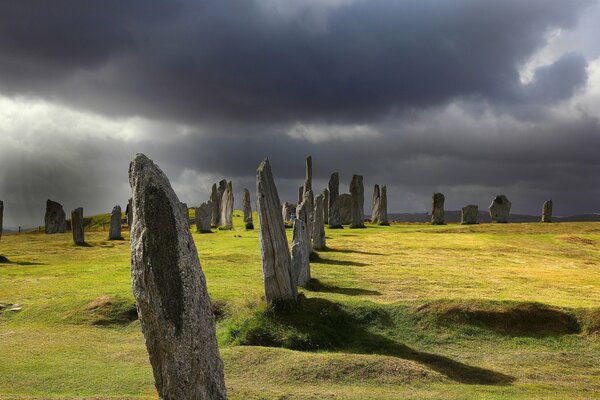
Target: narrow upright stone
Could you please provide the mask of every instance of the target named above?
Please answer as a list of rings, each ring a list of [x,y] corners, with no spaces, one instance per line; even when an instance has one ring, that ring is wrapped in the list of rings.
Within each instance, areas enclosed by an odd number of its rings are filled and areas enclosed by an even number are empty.
[[[189,229],[189,209],[187,205],[187,204],[182,202],[180,204],[182,215],[183,215],[185,220],[188,227]]]
[[[335,172],[331,174],[330,179],[328,183],[329,197],[329,204],[331,208],[334,204],[339,194],[339,172]],[[331,209],[330,212],[331,214]]]
[[[508,222],[511,205],[511,203],[505,195],[497,195],[494,199],[489,208],[489,211],[492,222],[501,223],[506,223]]]
[[[294,272],[297,286],[304,286],[311,280],[310,267],[310,250],[308,234],[306,224],[302,220],[298,218],[294,220],[293,229],[292,247],[291,252],[292,267]]]
[[[364,194],[363,177],[360,175],[353,175],[350,186],[350,192],[352,201],[351,206],[351,219],[352,217],[350,228],[364,228]]]
[[[264,159],[257,169],[257,207],[260,226],[259,231],[259,238],[261,253],[262,268],[265,297],[268,302],[274,302],[282,300],[296,300],[297,294],[296,279],[292,269],[290,252],[282,216],[279,208],[281,204],[279,198],[268,159]]]
[[[289,212],[289,204],[287,201],[282,204],[282,216],[284,223],[287,222],[289,222],[291,219],[291,214],[294,212]]]
[[[252,215],[251,203],[250,198],[250,193],[248,189],[244,188],[243,203],[243,208],[245,228],[249,230],[250,230],[254,229]]]
[[[133,220],[132,200],[132,198],[130,198],[126,207],[126,215],[128,227],[129,231],[131,231]]]
[[[211,213],[211,218],[210,222],[212,227],[218,227],[220,222],[220,201],[218,195],[217,186],[215,182],[212,187],[211,192],[210,198],[208,203],[210,207]]]
[[[224,380],[224,371],[217,344],[215,322],[204,276],[193,239],[182,214],[179,201],[164,173],[146,156],[139,153],[129,165],[129,180],[133,193],[133,210],[135,217],[131,235],[131,267],[133,292],[137,305],[138,314],[152,368],[159,399],[208,399],[223,400],[227,398]]]
[[[329,201],[329,189],[325,188],[323,193],[324,199],[323,199],[324,219],[324,224],[328,224],[329,222],[329,210],[330,206]]]
[[[445,196],[441,193],[434,193],[432,197],[432,210],[431,223],[434,225],[445,225],[445,215],[444,208]]]
[[[1,240],[3,228],[3,217],[4,205],[2,201],[0,201],[0,240]]]
[[[339,212],[342,225],[348,225],[352,223],[352,196],[347,193],[343,193],[338,195],[336,200],[338,212]]]
[[[299,204],[303,201],[304,197],[304,187],[302,186],[301,185],[298,189],[298,204]]]
[[[478,206],[476,205],[467,205],[462,208],[461,219],[461,223],[464,224],[478,224]]]
[[[225,192],[227,186],[227,182],[224,178],[223,180],[219,181],[217,191],[217,197],[218,217],[218,221],[217,226],[223,226],[224,222],[222,218],[223,216],[223,196]]]
[[[61,204],[48,199],[46,204],[45,221],[45,234],[66,233],[66,215],[63,208]]]
[[[123,240],[121,232],[121,208],[118,204],[112,208],[111,217],[109,231],[109,240]]]
[[[379,212],[379,225],[385,226],[389,225],[389,223],[387,213],[387,188],[385,185],[381,187],[380,194],[380,198],[379,203],[380,201]]]
[[[542,222],[552,222],[553,203],[552,200],[548,200],[543,203],[542,217]]]
[[[325,231],[324,226],[324,211],[323,200],[324,198],[323,194],[320,194],[315,197],[315,207],[313,225],[313,248],[319,250],[325,249],[326,247]]]
[[[85,244],[84,229],[83,208],[79,207],[71,211],[71,227],[73,240],[75,244],[80,245]]]
[[[340,199],[339,197],[335,200],[334,204],[330,205],[329,221],[329,225],[328,223],[330,229],[343,229],[342,220],[340,212]],[[331,198],[330,201],[331,203]]]
[[[232,229],[233,227],[232,219],[233,215],[233,209],[234,201],[232,183],[233,182],[229,181],[226,186],[226,188],[222,196],[221,205],[221,227],[227,229]]]
[[[306,168],[305,175],[304,192],[311,190],[312,190],[312,158],[313,157],[310,156],[306,157]]]
[[[312,190],[308,191],[304,192],[304,200],[298,208],[303,207],[303,212],[297,211],[297,218],[302,218],[306,225],[307,230],[309,239],[311,253],[313,248],[312,244],[314,219],[314,199]]]
[[[380,192],[380,188],[378,184],[374,184],[374,190],[372,200],[372,208],[371,221],[373,224],[377,224],[379,222],[380,218],[380,199],[381,195]]]
[[[196,229],[198,233],[212,233],[211,229],[212,215],[212,211],[211,206],[207,203],[203,203],[195,209],[196,213],[195,218]]]

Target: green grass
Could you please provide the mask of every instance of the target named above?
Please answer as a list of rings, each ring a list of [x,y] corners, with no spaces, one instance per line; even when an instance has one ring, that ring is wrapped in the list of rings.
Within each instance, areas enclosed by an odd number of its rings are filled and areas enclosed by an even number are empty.
[[[356,230],[327,230],[328,250],[319,252],[311,264],[313,281],[302,290],[298,304],[272,308],[261,299],[262,287],[257,231],[244,231],[240,211],[235,211],[234,230],[200,235],[191,226],[218,320],[218,336],[226,371],[226,382],[231,399],[433,399],[598,398],[600,390],[600,223],[587,223],[479,225],[475,226],[403,224]],[[21,312],[0,312],[0,398],[157,398],[131,291],[128,241],[108,241],[99,216],[94,230],[85,234],[90,247],[73,246],[69,233],[57,235],[40,234],[2,235],[0,253],[11,261],[0,265],[0,304],[22,304]]]

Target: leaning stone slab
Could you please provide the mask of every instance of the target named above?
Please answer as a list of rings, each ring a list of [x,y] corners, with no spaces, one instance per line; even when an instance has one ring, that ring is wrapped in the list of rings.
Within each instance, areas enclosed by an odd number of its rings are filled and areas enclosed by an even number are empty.
[[[445,225],[445,215],[444,208],[445,196],[441,193],[434,193],[432,197],[432,212],[431,223],[434,225]]]
[[[312,190],[312,158],[313,157],[310,156],[306,157],[306,168],[305,175],[304,192],[311,190]]]
[[[313,243],[313,249],[321,250],[326,248],[326,242],[324,224],[324,219],[323,194],[320,194],[315,197],[315,206],[313,226],[313,233],[312,237]]]
[[[121,208],[118,204],[112,208],[111,217],[109,231],[109,240],[123,240],[121,232]]]
[[[80,245],[85,244],[84,227],[83,208],[79,207],[71,211],[71,227],[73,240],[75,244]]]
[[[552,222],[553,203],[552,200],[548,200],[544,202],[542,212],[542,222]]]
[[[364,228],[364,192],[363,177],[360,175],[353,175],[350,186],[351,204],[351,223],[350,228]]]
[[[243,203],[243,208],[245,228],[249,230],[255,229],[254,228],[252,216],[252,213],[250,197],[250,193],[248,189],[244,188]]]
[[[262,269],[265,294],[265,299],[269,302],[296,300],[297,294],[296,280],[291,263],[291,257],[280,207],[280,201],[268,159],[264,159],[257,169],[257,206],[259,221],[259,240],[261,252]]]
[[[461,215],[461,223],[464,224],[478,224],[478,206],[476,205],[467,205],[462,208]]]
[[[211,229],[212,213],[211,205],[207,203],[203,203],[198,207],[196,208],[196,212],[195,219],[196,229],[198,233],[212,233]]]
[[[180,207],[180,203],[164,173],[146,156],[139,153],[129,165],[129,179],[133,194],[133,210],[135,217],[131,233],[131,261],[132,285],[140,322],[153,371],[159,399],[227,399],[223,367],[217,344],[215,323],[204,275],[201,268],[195,245]]]
[[[297,286],[304,286],[311,280],[310,267],[310,250],[308,233],[306,225],[302,220],[298,218],[294,220],[293,229],[292,247],[291,254],[292,267],[295,274],[296,282]]]
[[[489,211],[492,222],[501,223],[507,223],[509,219],[510,210],[511,206],[511,202],[507,198],[505,195],[497,195],[494,199],[489,208]]]
[[[61,204],[48,199],[46,204],[45,223],[45,234],[66,233],[66,215],[63,208]]]

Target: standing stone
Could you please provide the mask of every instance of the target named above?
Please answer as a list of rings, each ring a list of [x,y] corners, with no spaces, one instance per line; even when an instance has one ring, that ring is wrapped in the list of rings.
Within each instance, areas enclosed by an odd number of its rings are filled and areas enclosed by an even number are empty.
[[[187,205],[188,204],[181,202],[183,203],[180,203],[181,211],[182,215],[183,215],[185,220],[188,227],[189,229],[189,209]]]
[[[478,224],[478,206],[476,205],[467,205],[462,208],[461,219],[461,223],[464,224]]]
[[[123,240],[121,233],[121,208],[118,204],[112,208],[111,217],[109,231],[109,240]]]
[[[233,211],[234,199],[233,195],[232,182],[230,181],[226,184],[226,189],[222,196],[221,207],[221,227],[225,229],[232,229],[233,227],[232,219],[233,215]]]
[[[126,215],[128,227],[129,231],[131,231],[133,220],[132,200],[132,198],[130,198],[126,207]]]
[[[306,157],[306,168],[305,175],[304,192],[311,190],[312,190],[312,158],[313,157],[310,156]]]
[[[310,230],[309,223],[310,219],[309,212],[308,210],[309,206],[307,201],[304,201],[298,205],[296,211],[296,219],[300,219],[301,220],[305,223],[307,234],[308,239],[307,240],[310,245],[310,249],[312,252],[312,246],[309,228]]]
[[[489,208],[489,211],[492,222],[502,223],[506,223],[508,222],[511,205],[511,203],[505,195],[497,195],[494,199]]]
[[[212,209],[210,204],[206,203],[202,203],[199,207],[197,207],[195,211],[196,213],[195,219],[196,229],[198,233],[212,233],[211,229],[212,215]]]
[[[252,216],[252,212],[250,198],[250,194],[249,190],[245,188],[244,190],[243,201],[243,206],[244,218],[245,228],[249,230],[250,230],[254,229]]]
[[[326,188],[323,193],[324,199],[323,199],[324,219],[324,224],[328,224],[329,222],[329,207],[330,209],[329,200],[329,190]]]
[[[548,200],[543,203],[542,217],[542,222],[552,222],[552,218],[553,204],[552,200]]]
[[[282,216],[279,208],[280,202],[268,158],[261,162],[257,170],[257,208],[259,220],[259,240],[261,252],[262,269],[265,298],[268,302],[274,302],[282,300],[296,300],[297,294],[296,282],[291,263],[291,257]]]
[[[71,227],[73,240],[76,245],[81,245],[85,244],[84,229],[83,208],[79,207],[71,211]]]
[[[287,202],[284,202],[282,206],[282,215],[284,223],[290,221],[291,219],[291,215],[294,214],[295,210],[295,206],[291,205]]]
[[[215,182],[212,187],[210,196],[208,204],[209,204],[211,212],[211,217],[210,222],[211,226],[215,228],[219,226],[220,218],[220,203],[218,195],[217,186]]]
[[[351,219],[352,217],[350,228],[364,228],[364,194],[363,177],[360,175],[353,175],[350,186],[351,200]]]
[[[329,220],[329,224],[328,224],[330,229],[343,229],[341,215],[340,216],[339,204],[340,202],[338,197],[334,203],[334,204],[330,206]]]
[[[299,204],[303,201],[304,197],[304,187],[302,186],[301,185],[298,189],[298,204]]]
[[[347,225],[352,223],[352,197],[349,193],[344,193],[337,196],[336,202],[338,202],[337,208],[341,218],[342,224]]]
[[[4,206],[2,201],[0,201],[0,240],[1,240],[3,228],[3,216]]]
[[[224,179],[220,181],[219,182],[217,190],[217,197],[218,217],[218,221],[217,226],[224,226],[224,222],[222,218],[223,216],[223,196],[226,190],[227,185],[227,181]]]
[[[314,218],[314,199],[312,190],[304,192],[304,199],[303,203],[306,207],[306,213],[303,219],[306,224],[311,252],[313,248],[312,243],[313,234]]]
[[[371,222],[375,224],[379,223],[380,217],[380,189],[378,184],[374,184],[374,190],[372,200],[372,209]]]
[[[131,260],[132,286],[142,330],[153,371],[159,399],[226,399],[223,364],[218,350],[215,322],[204,276],[193,239],[182,214],[179,201],[164,173],[146,156],[139,153],[129,165],[129,179],[133,194],[134,225],[131,234]]]
[[[337,198],[339,194],[339,172],[335,172],[331,174],[330,179],[328,184],[329,196],[329,202],[330,208],[334,205]],[[331,209],[330,212],[331,214]]]
[[[294,220],[291,256],[292,267],[295,275],[296,286],[304,286],[311,280],[310,267],[310,248],[307,227],[303,220],[298,218]]]
[[[63,208],[61,204],[48,199],[46,204],[45,223],[45,234],[66,233],[66,216]]]
[[[326,247],[325,231],[324,226],[324,210],[323,201],[324,197],[323,194],[320,194],[315,197],[315,206],[313,226],[313,248],[319,250],[325,249]]]
[[[432,210],[431,223],[434,225],[445,225],[444,212],[444,206],[445,196],[441,193],[434,193],[432,197]]]
[[[384,186],[382,186],[380,191],[379,210],[379,225],[386,226],[390,225],[389,224],[389,223],[387,215],[387,188],[384,184]]]

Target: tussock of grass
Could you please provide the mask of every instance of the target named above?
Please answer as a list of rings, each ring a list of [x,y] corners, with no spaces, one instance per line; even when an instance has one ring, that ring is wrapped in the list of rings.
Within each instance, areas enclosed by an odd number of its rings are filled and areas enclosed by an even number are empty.
[[[87,304],[83,310],[80,321],[94,325],[106,326],[117,325],[126,325],[137,320],[137,311],[134,301],[104,295],[99,297]],[[79,318],[75,318],[77,321]]]

